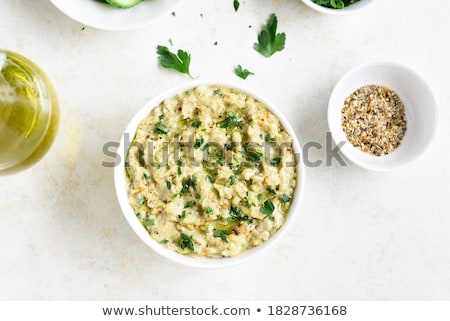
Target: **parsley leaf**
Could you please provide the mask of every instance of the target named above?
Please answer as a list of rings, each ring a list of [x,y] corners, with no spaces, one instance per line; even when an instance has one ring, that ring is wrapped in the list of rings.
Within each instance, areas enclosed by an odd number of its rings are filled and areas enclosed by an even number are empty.
[[[284,203],[286,203],[290,201],[291,199],[291,197],[285,194],[283,194],[280,196],[280,200]]]
[[[155,129],[156,127],[156,132],[160,134],[167,134],[169,132],[169,128],[163,124],[159,122],[159,123],[156,124]]]
[[[255,74],[247,69],[243,69],[241,65],[237,65],[234,70],[235,74],[239,77],[245,80],[249,75],[253,75]]]
[[[233,2],[233,6],[236,13],[237,12],[239,8],[240,4],[238,0],[234,0]]]
[[[199,121],[193,121],[191,124],[192,127],[199,128],[201,124],[201,122]]]
[[[230,234],[231,233],[225,230],[217,230],[213,235],[215,236],[213,237],[219,238],[223,241],[227,243],[228,243],[228,240],[226,236]]]
[[[277,26],[278,22],[277,18],[275,14],[272,14],[263,29],[258,36],[258,42],[254,44],[254,49],[261,54],[266,57],[270,57],[275,53],[284,49],[285,45],[286,37],[285,33],[277,33]]]
[[[265,214],[266,215],[271,215],[275,209],[275,208],[273,204],[270,200],[266,200],[263,205],[264,206],[260,208],[261,213]]]
[[[172,186],[172,183],[170,181],[166,181],[166,185],[168,190],[171,190]]]
[[[226,128],[224,129],[234,126],[239,127],[241,130],[244,126],[244,125],[242,121],[240,121],[238,116],[236,115],[228,115],[224,120],[219,122],[218,124],[220,128]]]
[[[181,235],[179,243],[181,249],[184,250],[185,248],[189,248],[192,251],[194,251],[194,245],[192,236],[189,236],[183,233],[181,233]]]
[[[157,45],[157,52],[160,65],[165,68],[169,69],[173,69],[178,71],[181,73],[187,74],[190,78],[193,78],[189,70],[190,62],[191,58],[190,54],[182,50],[178,50],[176,55],[173,53],[165,46]]]

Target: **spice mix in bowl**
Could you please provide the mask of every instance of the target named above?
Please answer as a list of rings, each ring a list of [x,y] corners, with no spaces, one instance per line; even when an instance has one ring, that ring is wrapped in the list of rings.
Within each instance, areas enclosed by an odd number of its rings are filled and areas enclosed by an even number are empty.
[[[436,100],[430,88],[418,74],[410,69],[397,63],[387,62],[378,62],[364,65],[354,68],[341,78],[335,87],[330,97],[328,109],[328,124],[334,141],[340,148],[340,152],[346,156],[352,162],[364,168],[379,171],[392,171],[403,167],[419,157],[429,146],[436,132],[438,121],[438,112]]]

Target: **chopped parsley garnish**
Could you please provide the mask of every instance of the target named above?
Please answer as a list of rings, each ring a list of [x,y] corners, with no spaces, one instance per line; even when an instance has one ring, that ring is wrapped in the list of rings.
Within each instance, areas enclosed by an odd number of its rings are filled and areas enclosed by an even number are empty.
[[[238,0],[234,0],[233,2],[233,6],[236,13],[237,12],[239,8],[240,4]]]
[[[278,22],[277,18],[275,14],[272,14],[263,29],[258,36],[258,42],[254,44],[254,49],[262,55],[266,57],[270,57],[275,53],[284,49],[285,45],[286,37],[285,33],[277,33],[277,26]]]
[[[200,199],[201,197],[201,195],[197,193],[195,197],[196,199]]]
[[[194,201],[188,201],[184,207],[184,208],[188,208],[192,207],[197,203]]]
[[[187,179],[185,181],[182,186],[182,188],[180,192],[180,194],[186,194],[189,190],[190,187],[195,188],[197,181],[196,177],[192,175]]]
[[[181,249],[183,250],[187,248],[191,250],[192,251],[194,251],[194,244],[192,236],[189,236],[183,233],[181,233],[179,244]]]
[[[275,209],[275,208],[273,204],[270,200],[266,200],[263,205],[264,206],[260,208],[261,213],[265,214],[266,215],[271,215]]]
[[[275,139],[270,136],[271,135],[266,135],[264,138],[265,142],[269,143],[271,145],[275,144]]]
[[[270,194],[275,195],[276,195],[276,191],[274,189],[268,188],[267,189],[267,190]]]
[[[254,147],[252,147],[253,144],[248,143],[243,146],[243,150],[241,150],[241,154],[245,157],[245,159],[252,162],[256,162],[260,161],[263,155],[261,152],[256,151]]]
[[[138,203],[140,206],[144,205],[147,200],[146,199],[143,195],[139,194],[138,193],[137,198]]]
[[[162,113],[159,117],[159,119],[161,122],[164,118],[164,116]]]
[[[248,216],[243,216],[238,206],[230,206],[229,216],[227,219],[227,221],[239,220],[240,221],[246,221],[248,220]]]
[[[223,241],[227,243],[228,243],[228,240],[226,236],[230,234],[231,233],[225,230],[217,230],[214,234],[213,233],[214,237],[219,238]]]
[[[212,92],[216,95],[220,94],[220,90],[218,89],[216,89]]]
[[[160,242],[161,244],[165,244],[169,243],[169,240],[165,239]]]
[[[194,144],[194,148],[196,149],[200,148],[203,144],[204,142],[204,138],[202,137],[199,138],[201,139],[196,139]]]
[[[143,173],[143,176],[146,181],[148,181],[150,177],[145,173]]]
[[[224,128],[226,129],[235,126],[240,128],[241,129],[242,129],[244,125],[242,121],[240,121],[238,116],[236,115],[228,115],[224,120],[219,122],[218,124],[220,128]]]
[[[211,176],[209,175],[205,177],[207,178],[206,179],[211,183],[213,183],[213,180]]]
[[[249,75],[253,75],[255,74],[247,69],[243,69],[243,68],[240,64],[235,67],[234,71],[237,76],[245,80]]]
[[[156,124],[155,129],[156,127],[156,132],[160,134],[167,134],[169,132],[169,128],[160,122]]]
[[[205,214],[212,214],[213,212],[212,208],[210,207],[208,207],[205,212],[207,213]]]
[[[176,54],[172,53],[166,46],[157,45],[157,53],[159,57],[159,62],[161,66],[168,69],[172,69],[185,74],[192,78],[193,78],[190,73],[189,69],[191,57],[190,54],[182,50],[178,50]]]
[[[291,197],[285,194],[283,194],[280,196],[280,200],[284,203],[286,203],[290,201],[291,199]]]
[[[168,190],[171,190],[172,186],[172,183],[170,181],[166,181],[166,185]]]
[[[236,176],[232,175],[230,177],[230,184],[233,185],[235,184],[236,180]]]
[[[271,160],[270,161],[270,165],[274,167],[278,167],[281,161],[281,157],[276,157]]]
[[[180,217],[180,221],[183,221],[186,217],[186,212],[187,211],[183,210],[181,216]]]
[[[191,124],[192,127],[199,128],[201,126],[201,122],[199,121],[193,121]]]
[[[258,194],[257,197],[258,200],[260,201],[262,197],[262,194]]]
[[[149,227],[154,225],[154,219],[146,219],[145,222],[146,227]]]
[[[177,161],[177,166],[178,166],[177,170],[177,174],[180,175],[182,174],[181,166],[183,165],[182,161],[183,160],[179,159]]]

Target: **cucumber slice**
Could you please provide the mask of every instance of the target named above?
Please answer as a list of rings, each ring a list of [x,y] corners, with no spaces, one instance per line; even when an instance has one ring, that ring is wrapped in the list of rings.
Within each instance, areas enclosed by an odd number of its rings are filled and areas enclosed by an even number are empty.
[[[105,0],[107,3],[113,6],[120,8],[130,8],[138,4],[144,0]]]

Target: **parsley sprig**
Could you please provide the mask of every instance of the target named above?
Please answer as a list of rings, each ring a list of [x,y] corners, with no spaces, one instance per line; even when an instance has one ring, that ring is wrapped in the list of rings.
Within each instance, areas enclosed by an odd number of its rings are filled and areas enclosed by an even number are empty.
[[[235,67],[234,71],[237,76],[245,80],[249,75],[253,75],[255,74],[247,69],[243,69],[243,68],[240,64]]]
[[[271,15],[263,29],[258,36],[258,42],[254,44],[254,49],[261,54],[266,57],[271,57],[275,53],[284,49],[285,45],[286,37],[285,33],[277,33],[277,26],[278,22],[277,18],[275,14],[271,14]]]
[[[185,51],[181,50],[181,49],[177,51],[177,54],[172,53],[166,46],[157,45],[157,52],[160,65],[165,68],[169,69],[173,69],[179,72],[187,75],[191,78],[195,78],[190,74],[189,68],[190,68],[191,55]]]

